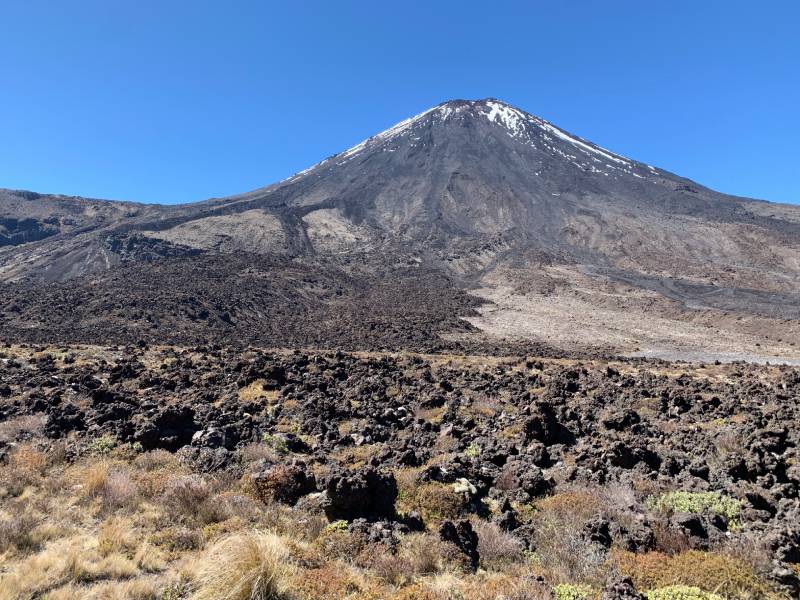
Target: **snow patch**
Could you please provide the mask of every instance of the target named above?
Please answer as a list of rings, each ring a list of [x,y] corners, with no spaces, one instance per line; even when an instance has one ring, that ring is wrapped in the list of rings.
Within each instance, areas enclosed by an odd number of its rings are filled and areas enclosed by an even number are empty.
[[[626,165],[630,165],[629,161],[612,153],[605,149],[584,142],[568,134],[544,120],[526,114],[506,104],[496,101],[486,101],[485,105],[489,110],[483,114],[489,121],[503,126],[511,136],[517,138],[529,131],[526,124],[535,126],[547,133],[541,134],[546,141],[553,141],[549,134],[574,145],[583,151],[599,156],[616,163]],[[575,157],[570,155],[571,159]]]
[[[441,110],[442,107],[434,107],[419,114],[398,123],[392,127],[378,134],[367,139],[338,155],[338,158],[346,158],[350,157],[366,148],[367,146],[394,138],[402,134],[408,130],[417,122],[427,115],[437,110]]]
[[[622,164],[630,164],[627,160],[612,154],[608,151],[599,147],[595,147],[585,143],[571,136],[545,121],[541,121],[539,124],[540,127],[559,138],[575,145],[582,149],[596,154],[602,156],[607,159]]]
[[[446,118],[455,111],[446,107],[434,107],[419,114],[404,120],[384,131],[363,141],[356,145],[342,152],[315,164],[303,170],[296,173],[280,182],[281,183],[293,181],[307,174],[315,169],[332,161],[336,161],[335,165],[341,165],[349,161],[357,154],[369,146],[390,140],[403,134],[425,116],[437,110],[441,113],[443,118]]]
[[[503,125],[509,132],[512,136],[516,136],[525,130],[524,121],[526,120],[524,114],[510,106],[497,102],[487,101],[486,106],[490,109],[488,113],[483,113],[490,122],[497,122]]]

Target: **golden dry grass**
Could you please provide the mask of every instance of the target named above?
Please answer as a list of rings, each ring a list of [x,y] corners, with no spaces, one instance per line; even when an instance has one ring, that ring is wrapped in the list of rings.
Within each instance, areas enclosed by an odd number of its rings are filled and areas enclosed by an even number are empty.
[[[289,580],[293,594],[299,600],[387,600],[391,597],[385,588],[376,582],[372,581],[360,571],[344,564],[331,561],[321,566],[304,569],[300,572],[296,572]]]
[[[281,538],[273,534],[252,532],[223,538],[212,547],[199,569],[199,590],[195,597],[199,600],[278,600],[286,597],[289,587],[289,579],[293,570],[289,562],[289,553]]]
[[[113,580],[128,579],[138,574],[138,569],[132,560],[118,553],[112,553],[102,556],[98,553],[94,540],[89,537],[79,537],[71,539],[60,540],[47,546],[40,552],[18,563],[15,569],[0,575],[0,600],[21,600],[38,597],[62,586],[70,584],[79,585],[101,580]]]
[[[620,571],[633,579],[638,589],[654,589],[678,584],[697,587],[705,591],[714,592],[730,598],[779,598],[772,591],[769,585],[755,571],[752,565],[739,558],[721,553],[690,550],[670,556],[659,552],[636,554],[625,552],[615,552],[614,559]]]
[[[245,402],[258,402],[272,403],[277,400],[280,394],[278,390],[265,390],[263,386],[264,384],[264,379],[259,379],[239,389],[238,394],[239,400]]]

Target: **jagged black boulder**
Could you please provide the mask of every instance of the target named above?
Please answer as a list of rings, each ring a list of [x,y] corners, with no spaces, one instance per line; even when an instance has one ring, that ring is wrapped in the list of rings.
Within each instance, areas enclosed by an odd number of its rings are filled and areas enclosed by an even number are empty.
[[[478,537],[470,522],[466,520],[462,520],[456,523],[446,520],[440,525],[439,532],[440,540],[453,544],[468,560],[469,567],[473,572],[477,569],[479,561],[478,544]]]
[[[645,600],[645,597],[637,592],[630,578],[625,577],[612,579],[607,583],[600,600]]]
[[[330,520],[344,519],[353,520],[357,518],[376,519],[393,517],[395,513],[395,503],[398,493],[396,480],[391,472],[381,471],[374,467],[366,467],[357,471],[335,468],[329,474],[324,483],[324,491],[327,497],[325,512]]]

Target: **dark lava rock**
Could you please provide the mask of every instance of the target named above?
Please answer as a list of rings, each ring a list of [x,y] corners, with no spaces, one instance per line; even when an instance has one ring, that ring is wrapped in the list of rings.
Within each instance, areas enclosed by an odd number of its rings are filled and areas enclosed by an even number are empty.
[[[635,588],[631,579],[626,577],[621,578],[616,578],[611,580],[607,583],[600,600],[646,600],[646,597],[638,593]]]
[[[468,559],[470,568],[473,572],[477,569],[479,561],[478,546],[478,537],[470,522],[466,520],[462,520],[455,523],[448,520],[441,523],[439,530],[439,535],[441,540],[452,544]]]
[[[511,495],[520,502],[528,502],[533,499],[548,494],[553,488],[555,484],[552,478],[546,477],[542,470],[524,457],[511,457],[500,473],[495,483],[496,487]]]
[[[520,525],[515,512],[511,509],[509,509],[501,512],[498,516],[493,519],[493,522],[504,531],[508,532],[516,529]]]
[[[605,548],[610,548],[612,543],[611,530],[611,522],[602,517],[597,516],[586,523],[583,530],[584,536],[590,542],[595,543]]]
[[[607,428],[612,430],[621,431],[630,427],[635,424],[640,422],[640,418],[638,413],[631,409],[621,409],[623,410],[613,411],[602,418],[602,424]]]
[[[19,360],[0,357],[0,422],[27,416],[51,438],[73,438],[80,449],[101,435],[112,435],[121,443],[140,441],[144,447],[172,450],[195,472],[243,473],[249,444],[265,440],[265,459],[250,469],[271,501],[302,504],[318,515],[326,506],[330,518],[396,520],[392,506],[397,493],[395,481],[378,469],[421,466],[415,483],[457,484],[470,491],[462,509],[489,519],[484,497],[501,503],[493,521],[533,550],[533,529],[505,501],[531,502],[537,497],[578,486],[619,485],[626,489],[639,478],[661,490],[714,491],[741,500],[740,530],[730,531],[724,518],[708,514],[657,517],[628,496],[617,498],[630,517],[617,522],[616,511],[597,506],[611,526],[593,520],[583,534],[599,546],[612,545],[637,553],[657,549],[652,521],[679,545],[711,550],[727,537],[746,536],[764,541],[775,567],[785,568],[800,559],[797,500],[800,495],[800,409],[794,399],[800,391],[800,370],[787,367],[779,370],[747,365],[718,367],[725,377],[697,377],[690,365],[679,378],[655,374],[645,359],[630,360],[625,375],[586,363],[578,368],[542,362],[533,373],[520,370],[434,361],[417,356],[400,357],[311,352],[278,353],[250,348],[152,346],[147,352],[133,346],[88,353],[75,349],[80,359],[69,365],[60,361],[28,359],[35,349],[5,350],[6,354],[20,352]],[[343,446],[369,443],[368,467],[347,471],[332,460]],[[321,493],[316,495],[310,468],[294,463],[300,457],[331,473],[318,482]],[[6,444],[36,437],[39,431],[12,431]],[[240,385],[266,381],[249,400]],[[637,423],[633,406],[649,406]],[[286,423],[299,425],[287,434]],[[493,398],[483,406],[478,399]]]
[[[350,523],[348,527],[348,532],[362,539],[365,543],[374,544],[382,544],[392,549],[396,548],[399,543],[399,536],[410,532],[411,528],[405,524],[392,521],[380,521],[374,522],[359,518]]]
[[[672,523],[678,528],[684,532],[689,536],[704,539],[708,538],[708,534],[703,520],[700,515],[689,513],[675,513],[671,519]]]
[[[786,591],[792,598],[796,598],[800,597],[800,578],[795,571],[784,566],[776,566],[770,573],[770,578]]]
[[[528,441],[538,441],[548,446],[557,443],[569,443],[574,439],[572,434],[559,422],[552,406],[545,403],[541,402],[532,406],[530,410],[530,416],[525,424],[525,431]]]
[[[626,529],[620,528],[619,534],[613,537],[618,538],[620,545],[630,552],[646,552],[655,549],[656,543],[656,538],[654,530],[649,521],[643,519]]]
[[[526,523],[515,528],[511,532],[511,534],[522,543],[526,550],[532,551],[536,551],[536,544],[534,540],[535,532],[533,524],[529,523]]]
[[[193,471],[201,473],[211,473],[223,470],[228,470],[236,464],[236,459],[235,454],[223,448],[201,448],[190,446],[183,446],[176,454],[182,462],[190,466]]]
[[[316,483],[314,475],[306,467],[302,462],[289,465],[276,465],[257,473],[251,474],[251,481],[259,498],[266,503],[273,500],[293,506],[302,496],[316,491]]]
[[[72,431],[84,430],[86,426],[84,412],[72,403],[67,404],[51,406],[48,413],[44,428],[44,432],[46,436],[55,439],[60,438]]]
[[[534,441],[525,449],[525,453],[530,459],[533,464],[541,468],[547,468],[551,463],[550,455],[546,446],[540,442]]]
[[[611,465],[625,469],[631,469],[641,463],[654,470],[660,466],[661,462],[661,458],[654,452],[648,448],[643,447],[636,443],[618,440],[610,444],[606,452],[606,457]]]
[[[195,432],[192,437],[191,444],[194,446],[210,448],[216,448],[223,447],[229,450],[234,449],[236,443],[235,434],[230,428],[209,427],[205,429]]]
[[[724,518],[717,515],[712,516],[687,513],[676,513],[670,517],[670,526],[675,530],[683,534],[687,539],[692,548],[703,549],[707,549],[712,545],[722,540],[724,536],[724,532],[727,528],[727,522]]]
[[[395,503],[397,495],[397,485],[393,473],[380,471],[373,467],[366,467],[358,471],[351,471],[340,468],[334,468],[325,480],[323,488],[327,497],[326,514],[330,520],[365,518],[369,519],[392,518],[395,514]]]
[[[800,526],[795,525],[770,534],[767,539],[767,545],[773,553],[777,560],[789,563],[800,563]]]
[[[162,410],[151,420],[146,421],[134,432],[134,439],[142,444],[143,448],[147,450],[162,448],[173,452],[186,445],[190,444],[195,433],[199,428],[194,420],[194,410],[188,406],[171,406]]]

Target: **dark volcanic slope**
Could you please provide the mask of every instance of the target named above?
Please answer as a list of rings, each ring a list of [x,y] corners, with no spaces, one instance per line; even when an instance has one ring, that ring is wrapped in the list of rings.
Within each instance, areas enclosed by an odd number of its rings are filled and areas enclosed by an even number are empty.
[[[447,102],[399,124],[278,184],[239,196],[174,207],[116,204],[49,197],[28,199],[12,191],[0,196],[5,246],[0,247],[0,279],[7,282],[72,281],[126,264],[140,265],[170,257],[179,258],[185,277],[211,290],[215,285],[203,281],[204,256],[276,255],[337,274],[362,278],[365,285],[390,281],[397,268],[439,273],[452,284],[533,289],[539,271],[549,277],[556,268],[560,279],[579,292],[608,281],[620,286],[623,301],[610,309],[620,313],[626,296],[653,292],[663,299],[650,308],[687,322],[697,309],[725,315],[730,313],[796,321],[800,297],[800,209],[723,195],[660,169],[621,157],[504,103],[492,100]],[[31,303],[39,313],[62,314],[34,283],[4,290],[7,298],[18,292],[29,300],[5,320],[17,330],[24,327]],[[102,276],[87,287],[85,280],[67,285],[84,290],[85,306],[102,307],[101,299],[110,295],[124,303],[123,281],[137,289],[135,279]],[[168,287],[171,267],[144,268],[140,271],[154,287]],[[276,328],[273,309],[260,311],[252,325],[270,332]]]
[[[324,346],[329,339],[344,347],[389,347],[429,345],[438,330],[470,328],[455,315],[468,313],[479,301],[455,290],[450,283],[423,272],[397,273],[392,282],[376,286],[368,274],[357,278],[335,268],[291,262],[283,258],[238,254],[229,256],[205,255],[194,258],[164,259],[152,264],[135,263],[83,282],[0,287],[0,324],[8,338],[44,340],[85,340],[170,342],[213,340],[267,346]],[[24,319],[14,318],[22,312]]]
[[[307,264],[282,258],[243,254],[224,256],[210,254],[195,257],[163,259],[155,263],[133,263],[85,281],[24,285],[0,284],[0,328],[6,340],[125,343],[223,342],[240,346],[375,349],[405,348],[426,351],[459,350],[494,351],[492,345],[449,342],[439,339],[439,333],[474,330],[458,316],[472,314],[481,301],[459,290],[439,273],[416,270],[397,270],[388,281],[379,281],[368,273],[350,274],[326,264]],[[506,346],[503,350],[550,355],[554,352],[544,345]]]

